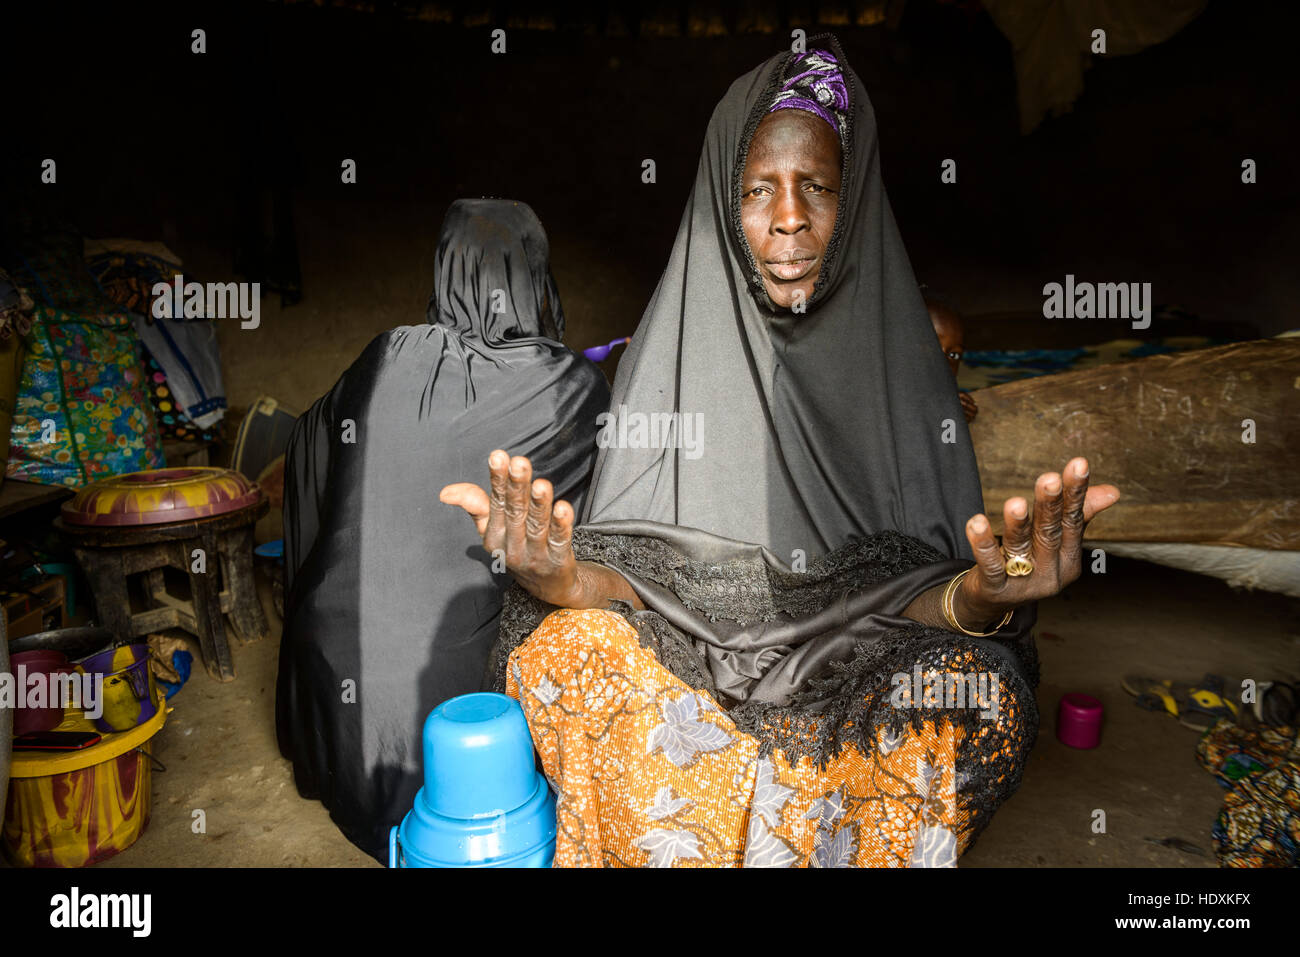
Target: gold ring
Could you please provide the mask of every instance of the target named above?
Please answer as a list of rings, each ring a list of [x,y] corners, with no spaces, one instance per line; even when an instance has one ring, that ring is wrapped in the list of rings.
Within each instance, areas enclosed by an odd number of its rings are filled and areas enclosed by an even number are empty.
[[[1035,567],[1032,559],[1028,553],[1012,553],[1003,545],[1004,562],[1006,573],[1009,577],[1021,577],[1029,575],[1033,572]]]

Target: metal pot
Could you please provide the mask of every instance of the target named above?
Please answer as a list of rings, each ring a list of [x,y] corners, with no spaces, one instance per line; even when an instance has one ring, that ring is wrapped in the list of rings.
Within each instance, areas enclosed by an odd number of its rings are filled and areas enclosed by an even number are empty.
[[[8,643],[9,654],[41,650],[62,652],[70,661],[75,662],[129,641],[120,641],[112,630],[101,627],[82,626],[52,630],[16,638]]]

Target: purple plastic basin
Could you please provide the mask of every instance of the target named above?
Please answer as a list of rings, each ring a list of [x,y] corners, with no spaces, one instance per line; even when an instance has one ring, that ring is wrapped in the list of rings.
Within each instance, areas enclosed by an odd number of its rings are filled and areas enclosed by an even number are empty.
[[[103,714],[93,722],[99,730],[106,732],[127,731],[147,721],[156,714],[152,678],[149,668],[149,650],[147,644],[139,643],[116,647],[80,661],[80,666],[88,675],[102,675]]]

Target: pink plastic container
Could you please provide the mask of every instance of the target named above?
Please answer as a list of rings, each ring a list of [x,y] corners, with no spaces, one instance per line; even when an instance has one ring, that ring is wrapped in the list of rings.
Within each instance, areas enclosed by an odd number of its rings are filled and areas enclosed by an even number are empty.
[[[1068,693],[1061,698],[1058,713],[1057,736],[1060,741],[1068,746],[1079,749],[1091,749],[1097,747],[1100,741],[1103,712],[1103,707],[1100,701],[1092,696],[1080,693]]]
[[[34,732],[49,731],[59,726],[63,720],[64,710],[62,704],[50,700],[52,688],[51,676],[72,673],[68,659],[63,653],[51,650],[33,650],[14,653],[11,657],[10,671],[13,673],[17,694],[21,696],[23,704],[14,709],[13,732],[15,736]],[[27,696],[27,677],[41,673],[46,684],[46,707],[25,707]],[[22,679],[20,683],[20,664]]]

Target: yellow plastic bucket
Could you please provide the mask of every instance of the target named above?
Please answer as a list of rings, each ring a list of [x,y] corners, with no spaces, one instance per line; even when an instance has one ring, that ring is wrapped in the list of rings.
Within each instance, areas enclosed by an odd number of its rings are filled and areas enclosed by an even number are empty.
[[[133,844],[147,827],[151,813],[152,739],[165,723],[166,704],[158,701],[157,713],[147,722],[124,732],[104,735],[100,743],[77,752],[14,752],[0,845],[11,865],[23,867],[80,867],[110,858]],[[70,708],[60,730],[93,730],[91,723],[79,712]]]

